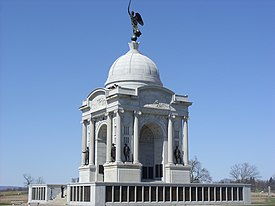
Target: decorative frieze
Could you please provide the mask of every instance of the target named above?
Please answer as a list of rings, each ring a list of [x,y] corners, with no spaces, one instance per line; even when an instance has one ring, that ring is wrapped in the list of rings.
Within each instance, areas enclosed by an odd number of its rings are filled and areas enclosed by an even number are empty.
[[[170,95],[166,92],[161,91],[157,90],[154,90],[150,91],[143,91],[139,93],[140,104],[143,105],[150,104],[154,104],[155,102],[155,105],[162,103],[165,105],[169,105],[172,100],[172,95]]]

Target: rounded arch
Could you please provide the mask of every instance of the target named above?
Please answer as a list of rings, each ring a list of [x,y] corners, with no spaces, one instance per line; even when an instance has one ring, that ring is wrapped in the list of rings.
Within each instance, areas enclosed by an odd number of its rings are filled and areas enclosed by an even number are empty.
[[[107,121],[106,120],[102,120],[104,121],[97,122],[95,132],[95,136],[98,137],[98,135],[102,126],[106,125],[106,129],[107,127]]]
[[[149,115],[142,118],[140,119],[139,130],[141,133],[141,129],[146,125],[149,126],[147,125],[151,126],[151,128],[155,130],[157,127],[159,132],[164,135],[163,136],[165,139],[167,131],[166,127],[167,121],[164,117],[151,115]]]
[[[145,180],[153,180],[157,179],[158,180],[162,178],[163,176],[163,166],[165,161],[164,158],[165,156],[164,151],[164,143],[165,135],[164,130],[162,126],[156,122],[152,121],[146,121],[148,122],[142,124],[140,130],[139,145],[139,159],[141,164],[143,165],[142,170],[142,179]]]
[[[95,144],[96,160],[95,162],[97,170],[96,172],[97,174],[97,181],[104,181],[103,176],[103,166],[106,161],[106,153],[107,145],[106,147],[107,137],[107,126],[106,122],[101,122],[97,127],[96,132],[96,136],[95,140],[96,140]]]

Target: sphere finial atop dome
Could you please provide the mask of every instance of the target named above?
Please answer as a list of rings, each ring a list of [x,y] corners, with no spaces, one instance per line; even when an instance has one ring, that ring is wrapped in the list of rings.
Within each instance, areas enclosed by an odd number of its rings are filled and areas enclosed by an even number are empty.
[[[108,77],[104,87],[109,88],[115,85],[118,85],[131,88],[135,88],[146,85],[155,85],[162,86],[162,83],[160,79],[158,70],[156,65],[151,59],[144,55],[140,53],[138,49],[140,43],[133,41],[129,43],[130,50],[125,54],[118,58],[112,65],[109,71]]]

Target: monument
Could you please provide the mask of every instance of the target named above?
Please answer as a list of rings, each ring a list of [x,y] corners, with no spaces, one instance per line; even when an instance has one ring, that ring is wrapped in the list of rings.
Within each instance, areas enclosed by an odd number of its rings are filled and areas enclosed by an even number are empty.
[[[250,203],[250,189],[249,185],[231,184],[227,185],[190,183],[190,172],[191,168],[189,164],[188,130],[189,108],[192,104],[186,95],[177,94],[163,85],[156,64],[151,59],[140,52],[137,40],[141,33],[137,25],[145,25],[139,12],[130,11],[131,0],[128,6],[128,11],[133,29],[133,33],[129,47],[129,51],[115,60],[109,70],[108,76],[104,87],[93,90],[87,95],[79,109],[82,113],[82,150],[81,163],[79,167],[79,182],[68,185],[65,193],[63,185],[31,185],[29,191],[29,202],[49,202],[49,188],[51,188],[51,197],[62,193],[61,198],[66,194],[67,198],[65,205],[91,205],[96,206],[116,204],[148,205],[153,204],[163,205],[214,204],[243,204]]]
[[[82,113],[82,163],[79,169],[79,183],[94,182],[132,182],[155,181],[169,183],[190,183],[190,167],[188,161],[188,108],[192,103],[188,100],[188,96],[175,94],[173,91],[163,86],[156,64],[148,57],[142,54],[139,50],[139,44],[136,39],[142,34],[137,25],[145,25],[139,12],[130,11],[130,1],[128,7],[128,11],[133,29],[133,35],[129,44],[129,51],[117,59],[111,66],[104,88],[97,89],[91,92],[84,101],[80,109]],[[112,144],[116,148],[115,155],[112,155]],[[90,154],[87,161],[85,154]],[[185,148],[181,152],[179,148]],[[89,151],[84,150],[89,147]]]
[[[192,103],[188,101],[188,97],[183,95],[179,95],[168,89],[163,86],[155,63],[149,58],[141,53],[138,49],[139,43],[133,41],[128,44],[130,48],[128,52],[117,59],[110,68],[108,77],[104,88],[97,89],[91,92],[84,101],[80,109],[82,113],[82,163],[79,169],[79,174],[80,182],[102,181],[113,182],[140,182],[144,180],[159,181],[170,183],[190,183],[190,167],[188,163],[188,108]],[[115,158],[112,162],[112,145],[116,147]],[[99,173],[99,166],[104,167],[104,174]],[[183,162],[179,162],[181,152],[183,155]],[[174,153],[177,147],[177,158]],[[179,148],[184,148],[184,151],[179,151]],[[89,160],[85,159],[89,153]],[[125,149],[127,149],[127,155],[125,155]],[[87,147],[90,151],[85,151]]]

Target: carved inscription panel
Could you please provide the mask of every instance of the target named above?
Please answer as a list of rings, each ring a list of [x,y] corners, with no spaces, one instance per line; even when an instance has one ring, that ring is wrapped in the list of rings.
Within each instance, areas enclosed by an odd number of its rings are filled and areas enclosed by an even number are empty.
[[[105,95],[99,95],[97,96],[93,99],[90,101],[90,106],[92,111],[94,111],[106,108],[106,100]]]

